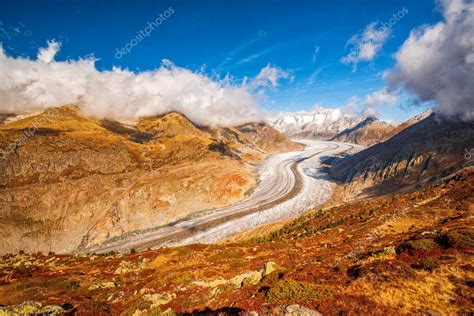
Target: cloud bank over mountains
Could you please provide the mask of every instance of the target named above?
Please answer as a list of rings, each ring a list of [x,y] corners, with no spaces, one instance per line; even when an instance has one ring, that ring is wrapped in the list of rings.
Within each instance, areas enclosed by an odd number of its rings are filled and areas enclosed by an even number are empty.
[[[439,4],[445,21],[429,26],[423,26],[412,31],[409,37],[396,54],[396,67],[384,75],[390,89],[402,86],[416,95],[420,102],[434,101],[434,111],[451,116],[459,116],[466,120],[474,120],[474,3],[461,0],[442,0]]]
[[[244,77],[243,82],[237,85],[229,75],[222,79],[208,76],[201,71],[193,71],[177,66],[165,59],[159,68],[136,73],[119,67],[102,71],[96,68],[96,59],[89,57],[76,60],[56,61],[55,56],[61,48],[61,43],[50,41],[47,46],[39,50],[36,59],[8,56],[0,45],[0,112],[20,112],[41,110],[48,107],[73,103],[78,104],[85,113],[100,118],[132,119],[147,116],[159,115],[171,111],[181,112],[194,122],[203,125],[237,125],[252,121],[262,120],[265,114],[258,104],[258,100],[266,100],[266,92],[279,88],[281,80],[294,81],[293,71],[288,71],[269,63],[251,78]],[[407,91],[415,96],[417,103],[432,102],[435,111],[443,114],[462,117],[467,120],[474,120],[474,3],[470,0],[441,0],[438,4],[444,20],[433,25],[424,25],[412,30],[408,38],[395,54],[395,65],[384,73],[385,86],[367,95],[360,101],[355,95],[344,108],[344,112],[377,115],[381,106],[394,106],[403,101]],[[391,27],[408,12],[405,8],[396,14],[398,20],[372,23],[351,38],[347,44],[353,49],[341,61],[356,67],[358,63],[373,60],[393,32]],[[319,50],[318,45],[314,52],[313,63]]]
[[[164,60],[160,68],[150,71],[135,73],[125,69],[115,68],[109,71],[100,71],[95,68],[95,58],[63,61],[55,61],[54,57],[62,45],[58,42],[50,41],[47,47],[40,49],[36,60],[19,57],[15,58],[7,56],[0,45],[0,112],[20,112],[41,110],[48,107],[73,103],[78,104],[86,114],[102,118],[136,118],[157,115],[172,111],[181,112],[197,124],[210,125],[236,125],[261,120],[263,116],[249,85],[235,85],[229,77],[214,80],[204,74],[175,66],[172,62]],[[267,65],[252,82],[258,87],[275,87],[280,79],[287,76],[283,70]]]

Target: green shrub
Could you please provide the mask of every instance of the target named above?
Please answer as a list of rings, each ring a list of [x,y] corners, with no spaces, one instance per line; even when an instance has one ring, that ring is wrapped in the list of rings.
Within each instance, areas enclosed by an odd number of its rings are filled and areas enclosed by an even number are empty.
[[[438,260],[434,258],[425,258],[419,263],[412,264],[411,266],[416,269],[420,269],[431,272],[437,268],[440,264],[439,260]]]
[[[438,245],[431,239],[424,238],[426,239],[421,239],[408,241],[405,243],[406,247],[413,250],[428,250],[432,249]]]
[[[181,274],[174,279],[175,283],[179,285],[182,284],[186,284],[191,282],[194,278],[193,274],[190,272],[186,272],[182,274]]]
[[[441,234],[436,238],[436,242],[442,246],[446,248],[470,248],[474,247],[474,233],[470,231],[464,230],[459,230],[457,231],[450,231],[446,233]]]
[[[316,285],[308,282],[302,282],[290,279],[286,280],[281,280],[277,282],[275,286],[269,289],[266,294],[266,301],[270,303],[288,303],[300,301],[309,302],[326,298],[332,296],[333,294],[332,290],[329,287],[325,286]]]
[[[77,290],[80,286],[80,282],[76,280],[72,280],[68,282],[67,282],[65,287],[67,291],[68,290]]]

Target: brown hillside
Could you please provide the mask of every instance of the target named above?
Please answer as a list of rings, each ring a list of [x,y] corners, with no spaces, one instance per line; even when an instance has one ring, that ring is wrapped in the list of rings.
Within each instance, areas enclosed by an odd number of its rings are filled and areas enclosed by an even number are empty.
[[[83,117],[76,106],[65,106],[48,110],[43,113],[0,125],[0,143],[5,159],[0,159],[0,222],[3,234],[3,242],[0,253],[16,251],[21,247],[29,251],[47,250],[60,251],[74,251],[129,232],[160,226],[197,212],[238,201],[256,185],[255,168],[252,164],[261,160],[270,153],[280,150],[300,149],[301,146],[288,141],[270,127],[258,124],[242,132],[233,127],[214,129],[197,127],[180,113],[169,113],[159,117],[142,119],[135,125],[127,125],[114,121]],[[228,136],[223,130],[233,131]]]

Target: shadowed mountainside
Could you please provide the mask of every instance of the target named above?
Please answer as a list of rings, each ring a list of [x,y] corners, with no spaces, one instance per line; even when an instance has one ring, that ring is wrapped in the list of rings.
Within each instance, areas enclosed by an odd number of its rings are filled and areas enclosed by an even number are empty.
[[[406,186],[412,185],[451,173],[473,162],[465,159],[465,151],[474,148],[474,122],[467,122],[455,119],[448,119],[432,114],[424,119],[406,128],[396,135],[388,140],[334,163],[331,169],[331,176],[343,183],[345,193],[362,193],[367,194],[392,192]]]

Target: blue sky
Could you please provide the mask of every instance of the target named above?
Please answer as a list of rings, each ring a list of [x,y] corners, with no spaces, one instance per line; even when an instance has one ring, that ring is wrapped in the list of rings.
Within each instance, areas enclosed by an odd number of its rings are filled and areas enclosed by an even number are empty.
[[[421,25],[434,23],[442,19],[433,0],[410,1],[132,1],[2,1],[0,16],[0,40],[7,55],[35,58],[39,48],[44,47],[47,41],[53,39],[62,43],[61,49],[57,55],[56,60],[76,59],[92,55],[99,60],[96,64],[98,69],[110,69],[115,65],[135,71],[151,70],[159,67],[163,59],[169,59],[178,66],[197,71],[203,71],[210,76],[229,74],[237,82],[254,77],[268,64],[280,68],[289,74],[291,78],[280,80],[278,86],[267,91],[265,99],[260,100],[261,105],[269,111],[292,110],[310,110],[316,103],[328,107],[343,106],[352,96],[364,100],[366,95],[383,88],[382,72],[394,65],[393,55],[408,37],[411,30]],[[351,37],[361,33],[370,23],[387,21],[404,7],[409,12],[394,25],[388,37],[372,60],[359,62],[356,70],[349,64],[342,63],[341,58],[351,53],[346,44]],[[174,13],[128,54],[119,59],[115,58],[116,49],[125,46],[141,29],[170,7],[174,8]],[[424,106],[408,107],[409,97],[402,95],[395,106],[384,105],[379,108],[381,119],[400,121],[424,110]]]

